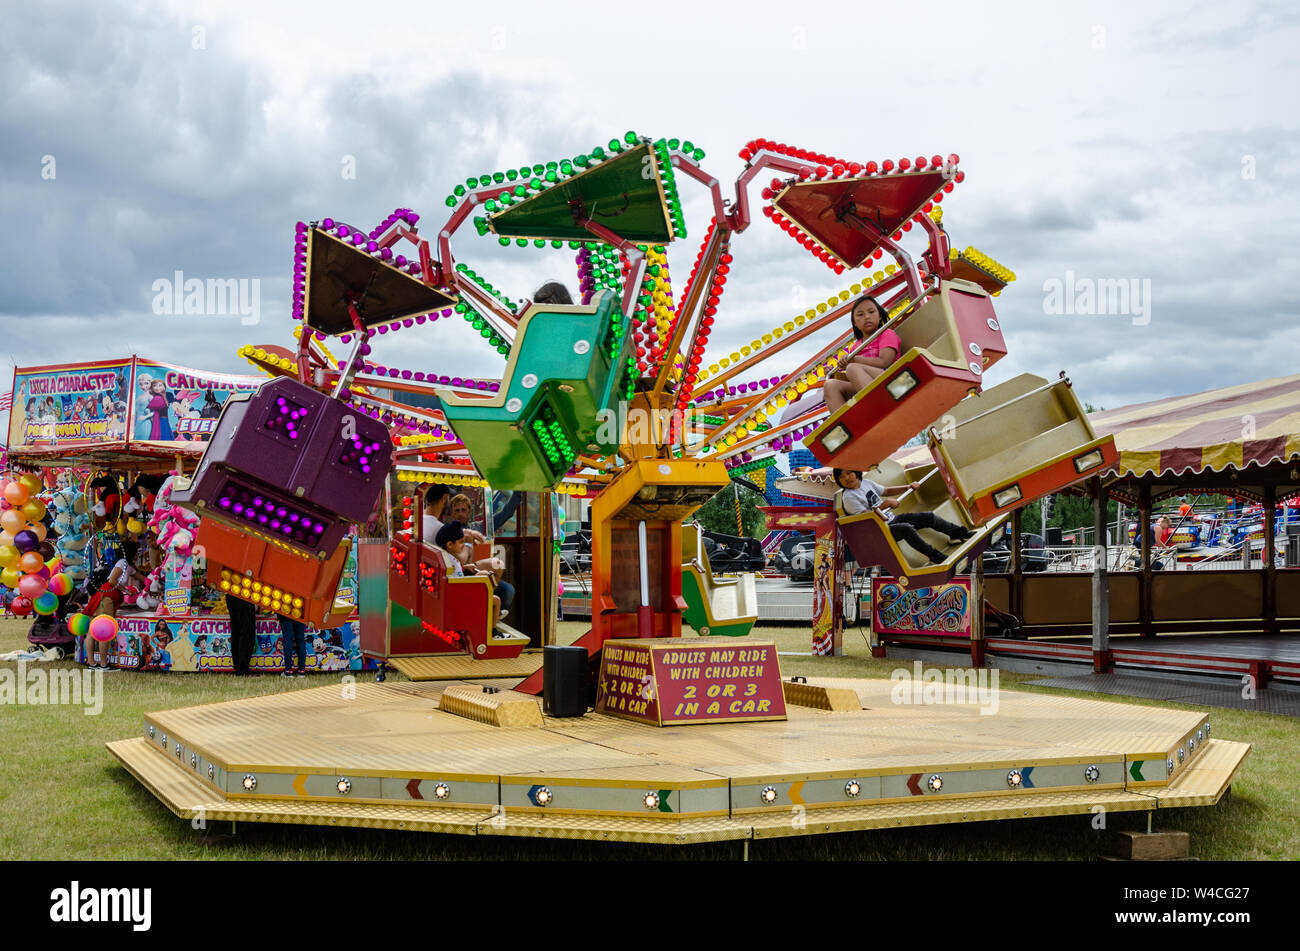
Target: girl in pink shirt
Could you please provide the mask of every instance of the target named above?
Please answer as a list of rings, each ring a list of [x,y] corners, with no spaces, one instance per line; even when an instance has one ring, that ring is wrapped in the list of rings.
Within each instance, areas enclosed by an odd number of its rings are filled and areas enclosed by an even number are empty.
[[[893,330],[884,330],[854,356],[843,370],[848,380],[827,379],[824,387],[825,401],[828,409],[833,413],[893,364],[901,352],[902,342]],[[855,302],[851,312],[852,327],[856,342],[872,336],[887,318],[883,308],[872,296],[864,295]]]

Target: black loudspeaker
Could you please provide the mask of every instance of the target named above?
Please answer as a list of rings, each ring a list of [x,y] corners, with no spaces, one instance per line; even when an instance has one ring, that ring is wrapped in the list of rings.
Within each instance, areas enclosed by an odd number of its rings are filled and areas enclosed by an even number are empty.
[[[1060,547],[1063,543],[1062,535],[1064,529],[1060,526],[1050,526],[1046,528],[1045,547]]]
[[[543,707],[545,715],[553,717],[579,717],[586,713],[588,705],[588,653],[584,647],[547,645],[543,652]]]

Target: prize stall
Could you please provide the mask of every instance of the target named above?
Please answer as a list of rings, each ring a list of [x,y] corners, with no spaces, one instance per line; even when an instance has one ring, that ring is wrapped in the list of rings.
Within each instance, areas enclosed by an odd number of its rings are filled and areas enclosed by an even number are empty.
[[[242,401],[261,386],[261,378],[199,370],[133,356],[119,359],[15,369],[0,543],[0,582],[12,591],[7,603],[12,614],[33,617],[32,643],[61,646],[83,659],[91,620],[80,612],[106,572],[125,559],[130,565],[114,625],[99,625],[100,640],[111,639],[108,665],[132,670],[229,671],[232,667],[226,593],[243,589],[207,570],[200,518],[178,507],[171,498],[174,477],[194,471],[229,400]],[[355,628],[355,555],[350,546],[343,555],[338,601],[352,606],[319,630],[309,627],[307,669],[316,672],[361,668]],[[292,616],[293,601],[280,605],[260,583],[242,596],[259,607],[252,670],[282,671],[283,655],[277,612]]]

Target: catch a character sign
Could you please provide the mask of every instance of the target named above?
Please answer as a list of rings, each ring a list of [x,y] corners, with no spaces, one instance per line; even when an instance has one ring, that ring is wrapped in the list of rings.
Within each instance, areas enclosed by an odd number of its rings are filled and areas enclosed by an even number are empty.
[[[703,638],[657,638],[649,639],[608,640],[603,647],[596,711],[662,726],[692,723],[744,722],[787,719],[776,645],[769,641],[728,640],[726,644]]]
[[[232,395],[252,393],[265,381],[261,378],[217,373],[150,361],[140,358],[136,364],[132,392],[132,437],[136,441],[184,448],[210,439],[225,403]]]
[[[125,441],[127,434],[127,421],[132,360],[121,360],[16,369],[8,441],[10,451],[31,447],[70,447]]]
[[[946,584],[929,587],[907,588],[899,585],[895,579],[879,577],[872,579],[873,631],[878,634],[939,634],[949,636],[969,637],[971,630],[969,580],[956,579]]]

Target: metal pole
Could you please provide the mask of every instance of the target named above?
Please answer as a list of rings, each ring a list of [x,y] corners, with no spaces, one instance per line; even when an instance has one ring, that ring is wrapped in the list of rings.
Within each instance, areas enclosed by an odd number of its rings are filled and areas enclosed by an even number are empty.
[[[1092,586],[1092,642],[1094,657],[1094,673],[1109,673],[1112,668],[1108,637],[1109,605],[1108,577],[1105,554],[1106,510],[1107,491],[1097,476],[1092,481],[1094,503],[1095,553]]]
[[[649,578],[647,529],[645,520],[640,520],[638,524],[638,541],[640,580],[640,604],[637,617],[638,637],[643,638],[650,638],[654,636],[653,627],[653,614],[649,601]]]

